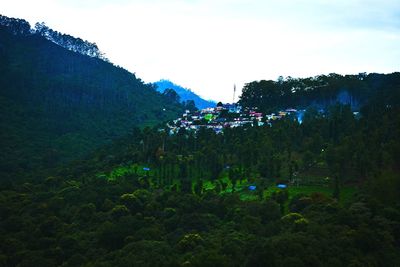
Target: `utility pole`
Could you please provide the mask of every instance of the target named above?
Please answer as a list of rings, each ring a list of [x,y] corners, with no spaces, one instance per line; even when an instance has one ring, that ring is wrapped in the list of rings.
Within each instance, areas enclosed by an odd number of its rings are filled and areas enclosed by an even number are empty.
[[[236,84],[234,84],[233,97],[232,105],[233,104],[235,103],[235,98],[236,88]]]

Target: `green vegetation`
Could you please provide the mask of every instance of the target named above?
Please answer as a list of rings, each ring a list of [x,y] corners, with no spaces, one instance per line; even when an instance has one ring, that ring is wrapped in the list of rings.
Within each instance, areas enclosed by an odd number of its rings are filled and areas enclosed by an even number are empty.
[[[106,61],[101,55],[96,45],[52,30],[43,24],[37,24],[35,30],[31,30],[28,22],[0,16],[0,125],[1,129],[0,140],[0,174],[3,179],[15,179],[15,174],[21,176],[34,170],[53,168],[61,163],[85,156],[89,152],[119,137],[126,135],[135,126],[155,125],[175,117],[184,109],[180,104],[155,91],[153,85],[145,84],[133,74]]]
[[[33,266],[39,261],[42,265],[87,266],[182,266],[395,266],[400,263],[398,226],[400,222],[398,157],[399,149],[397,138],[399,131],[400,114],[398,105],[386,106],[375,102],[365,107],[360,118],[356,120],[348,106],[333,106],[324,116],[311,110],[306,112],[303,123],[288,119],[275,122],[272,126],[228,129],[221,135],[205,129],[199,131],[197,135],[182,130],[176,135],[169,135],[157,128],[133,129],[131,134],[93,153],[84,160],[76,161],[29,182],[2,184],[1,207],[5,218],[2,222],[2,238],[14,246],[2,248],[4,262],[9,265]],[[288,189],[278,189],[276,184],[286,184]],[[33,233],[29,231],[35,223],[39,226]],[[18,255],[22,250],[26,254],[22,260]]]
[[[363,73],[356,75],[347,75],[343,76],[338,74],[332,73],[328,75],[321,75],[305,78],[281,77],[276,81],[268,80],[254,81],[246,84],[240,97],[240,104],[244,107],[257,107],[261,112],[268,113],[283,109],[290,107],[297,108],[306,108],[313,106],[318,109],[322,108],[324,109],[338,102],[342,104],[348,104],[354,109],[359,109],[371,100],[378,96],[385,97],[389,94],[399,96],[398,86],[400,78],[400,73],[398,72],[389,75],[373,73],[369,74]]]
[[[261,127],[226,128],[221,135],[203,127],[196,134],[181,128],[176,135],[169,135],[164,126],[138,128],[133,126],[167,119],[182,108],[178,103],[166,101],[177,98],[173,90],[161,95],[129,73],[95,56],[82,55],[95,48],[76,49],[80,54],[65,49],[30,31],[24,22],[3,20],[0,29],[0,107],[1,135],[0,172],[0,266],[86,266],[335,266],[400,266],[400,106],[399,102],[400,82],[396,73],[374,81],[378,90],[365,99],[360,113],[355,117],[349,105],[332,104],[322,112],[309,108],[301,123],[290,116]],[[258,96],[257,81],[246,87],[242,101],[248,96]],[[286,84],[282,80],[275,83],[261,82],[262,95],[278,84]],[[253,107],[266,110],[272,108],[267,96],[265,102],[252,102]],[[167,107],[167,115],[158,114],[159,107]],[[315,99],[307,94],[300,94],[303,100]],[[57,39],[63,36],[52,32]],[[271,99],[279,100],[273,93]],[[84,151],[92,151],[83,157]]]

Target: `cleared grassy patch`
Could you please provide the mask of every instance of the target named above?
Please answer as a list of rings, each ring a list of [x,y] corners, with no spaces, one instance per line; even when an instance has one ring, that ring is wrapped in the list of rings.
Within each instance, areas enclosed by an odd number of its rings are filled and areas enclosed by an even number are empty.
[[[97,177],[102,178],[104,177],[108,180],[117,180],[118,178],[126,176],[126,175],[135,174],[139,176],[146,176],[146,175],[150,176],[154,175],[154,170],[150,169],[151,170],[144,170],[144,168],[148,168],[148,166],[133,164],[132,165],[122,166],[120,166],[112,170],[110,173],[106,174],[102,173],[103,174],[98,174]]]
[[[140,177],[149,176],[151,180],[156,173],[156,169],[145,170],[148,166],[136,164],[133,164],[128,166],[120,166],[114,169],[109,174],[99,174],[98,177],[103,177],[109,180],[115,180],[130,174],[135,174]],[[258,190],[252,191],[248,188],[251,183],[246,179],[238,180],[235,187],[235,192],[239,193],[241,201],[252,201],[260,199],[260,195],[265,199],[271,197],[274,192],[278,192],[280,189],[274,185],[270,186],[263,190],[262,195]],[[301,194],[310,195],[314,193],[321,193],[329,197],[331,197],[333,193],[333,187],[326,184],[322,185],[298,185],[288,186],[287,188],[289,195],[289,200],[287,203],[296,195]],[[215,190],[217,186],[221,189],[219,194],[231,194],[233,190],[233,184],[225,173],[222,177],[216,180],[203,180],[203,191]],[[342,206],[352,201],[357,188],[353,186],[341,186],[340,193],[339,202]],[[179,180],[173,179],[173,184],[179,184]],[[196,181],[192,181],[192,187],[195,185]],[[317,180],[322,181],[321,176]]]

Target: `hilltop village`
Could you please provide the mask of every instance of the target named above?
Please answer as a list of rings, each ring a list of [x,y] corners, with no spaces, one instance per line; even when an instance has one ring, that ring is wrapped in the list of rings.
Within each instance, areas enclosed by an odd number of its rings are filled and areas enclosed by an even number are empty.
[[[264,114],[258,111],[257,108],[250,109],[244,108],[237,104],[222,104],[220,101],[217,106],[194,111],[186,110],[179,119],[178,118],[167,124],[170,134],[175,134],[182,128],[186,130],[197,131],[201,128],[204,127],[212,129],[217,133],[222,133],[224,128],[231,128],[243,126],[262,126],[266,124],[271,125],[273,121],[281,119],[288,116],[292,117],[301,123],[302,117],[305,111],[304,110],[288,109],[280,111],[276,113]]]

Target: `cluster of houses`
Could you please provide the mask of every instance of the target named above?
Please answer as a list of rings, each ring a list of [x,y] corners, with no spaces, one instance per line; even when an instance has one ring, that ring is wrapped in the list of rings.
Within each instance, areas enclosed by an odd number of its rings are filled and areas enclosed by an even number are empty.
[[[191,112],[187,110],[183,113],[181,117],[169,122],[167,125],[171,134],[175,134],[182,128],[196,132],[203,127],[212,129],[217,133],[222,133],[225,128],[231,128],[245,126],[262,126],[266,124],[271,125],[273,121],[278,120],[288,115],[295,116],[301,123],[301,118],[304,111],[302,110],[288,109],[270,114],[263,114],[256,109],[245,109],[237,104],[223,104],[219,103],[216,107],[208,108]]]

